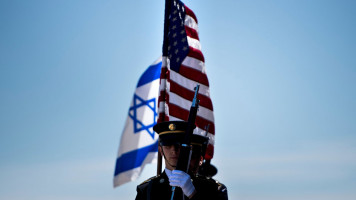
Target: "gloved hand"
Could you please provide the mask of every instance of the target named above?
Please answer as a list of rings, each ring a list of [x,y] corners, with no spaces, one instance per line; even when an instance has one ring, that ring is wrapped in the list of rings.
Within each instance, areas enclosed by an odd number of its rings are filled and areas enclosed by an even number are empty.
[[[182,171],[178,170],[173,170],[171,175],[167,178],[169,178],[170,185],[173,186],[180,187],[185,195],[188,197],[190,197],[193,193],[195,190],[195,188],[191,180],[191,177],[186,173]]]

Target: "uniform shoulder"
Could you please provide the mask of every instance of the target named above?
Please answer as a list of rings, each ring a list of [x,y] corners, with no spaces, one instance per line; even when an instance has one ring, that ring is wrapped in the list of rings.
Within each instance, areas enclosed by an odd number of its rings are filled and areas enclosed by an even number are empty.
[[[211,178],[209,178],[217,184],[220,185],[224,185],[224,184],[215,179]]]
[[[137,186],[141,186],[144,185],[148,183],[152,180],[153,181],[160,178],[160,175],[156,175],[158,176],[154,176],[144,181],[140,184]]]
[[[215,182],[216,186],[217,184],[218,191],[222,192],[223,193],[227,193],[227,187],[222,183],[212,178],[209,179],[213,182]]]
[[[198,179],[204,180],[208,182],[210,182],[210,184],[212,184],[216,185],[220,188],[226,188],[226,186],[222,183],[215,179],[209,177],[201,176],[197,176]]]
[[[211,178],[209,178],[210,180],[214,182],[220,187],[225,187],[226,189],[226,186],[222,183],[215,179]]]

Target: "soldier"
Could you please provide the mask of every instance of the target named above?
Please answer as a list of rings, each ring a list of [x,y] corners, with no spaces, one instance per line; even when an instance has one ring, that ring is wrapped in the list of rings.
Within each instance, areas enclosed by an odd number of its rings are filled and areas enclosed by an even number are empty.
[[[203,162],[204,163],[199,165],[198,174],[197,176],[204,177],[207,179],[211,179],[209,180],[214,181],[219,185],[218,187],[219,195],[218,193],[219,198],[217,199],[223,199],[227,200],[228,199],[228,195],[226,186],[223,184],[211,178],[217,174],[217,168],[213,165],[210,164],[210,160],[206,160]],[[205,148],[207,148],[203,146],[203,150]],[[205,153],[202,154],[205,155]]]
[[[153,130],[159,134],[159,153],[164,157],[165,163],[165,169],[163,173],[149,179],[137,186],[137,193],[136,200],[171,200],[172,186],[176,186],[174,198],[179,200],[183,199],[204,200],[208,199],[217,200],[227,200],[227,194],[226,187],[222,188],[226,191],[222,191],[221,184],[213,179],[200,176],[195,176],[203,160],[202,156],[208,143],[208,138],[203,136],[193,134],[191,140],[191,144],[193,148],[188,174],[179,170],[175,170],[179,155],[180,149],[180,145],[183,140],[185,132],[188,123],[184,121],[170,121],[156,124]]]

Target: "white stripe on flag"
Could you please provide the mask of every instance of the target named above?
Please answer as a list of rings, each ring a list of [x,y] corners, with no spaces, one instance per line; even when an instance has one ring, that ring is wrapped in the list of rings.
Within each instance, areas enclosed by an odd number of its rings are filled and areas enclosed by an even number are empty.
[[[189,46],[193,47],[193,48],[201,50],[201,45],[199,41],[199,40],[189,37],[187,37],[188,42]]]
[[[190,57],[187,57],[183,60],[182,65],[189,67],[198,71],[202,73],[206,74],[205,67],[205,63],[200,60]]]
[[[197,84],[200,84],[199,93],[200,94],[202,94],[206,96],[210,96],[210,92],[209,87],[206,86],[202,84],[197,82],[186,78],[172,70],[170,72],[170,77],[171,81],[173,81],[185,88],[194,92],[194,88],[195,88]]]
[[[196,30],[198,33],[198,25],[194,19],[192,17],[188,15],[186,15],[184,23],[184,25]]]
[[[169,95],[170,95],[170,102],[168,103],[174,104],[188,111],[189,111],[192,103],[192,101],[187,100],[176,94],[171,92]],[[212,122],[214,122],[214,120],[213,111],[210,110],[202,106],[199,106],[199,109],[197,115],[208,120]]]

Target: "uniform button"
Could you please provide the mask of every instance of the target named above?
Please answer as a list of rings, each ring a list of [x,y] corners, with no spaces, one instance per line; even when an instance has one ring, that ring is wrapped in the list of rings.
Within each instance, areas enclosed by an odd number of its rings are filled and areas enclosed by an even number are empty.
[[[165,180],[162,178],[162,180],[161,178],[159,182],[161,183],[164,183]]]

